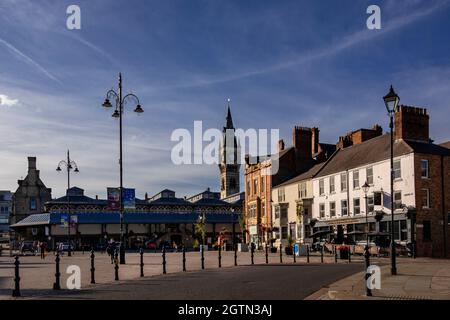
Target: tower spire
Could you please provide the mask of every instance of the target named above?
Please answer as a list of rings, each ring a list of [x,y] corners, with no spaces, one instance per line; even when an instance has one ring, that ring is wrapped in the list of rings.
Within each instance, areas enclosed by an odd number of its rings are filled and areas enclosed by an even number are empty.
[[[227,129],[234,129],[231,113],[230,106],[231,99],[229,97],[228,99],[228,108],[227,113],[226,120],[224,128],[224,132]]]

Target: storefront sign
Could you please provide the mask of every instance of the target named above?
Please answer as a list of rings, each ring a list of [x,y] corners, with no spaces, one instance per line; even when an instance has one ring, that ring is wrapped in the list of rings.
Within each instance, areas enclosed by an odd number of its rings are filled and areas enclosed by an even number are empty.
[[[253,226],[249,226],[249,233],[252,235],[256,235],[257,233],[257,226],[255,225],[251,225]]]
[[[60,226],[63,228],[67,228],[68,226],[68,220],[69,218],[67,214],[62,214],[61,217],[60,222]]]

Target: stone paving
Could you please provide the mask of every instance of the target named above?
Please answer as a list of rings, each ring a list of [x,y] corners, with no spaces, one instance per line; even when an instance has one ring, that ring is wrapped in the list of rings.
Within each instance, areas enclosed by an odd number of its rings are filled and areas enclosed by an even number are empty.
[[[39,296],[50,294],[55,280],[55,254],[49,253],[44,261],[38,256],[20,256],[20,284],[22,297]],[[90,252],[76,252],[72,257],[62,256],[60,262],[61,282],[61,289],[66,289],[66,281],[69,276],[66,272],[67,266],[76,265],[81,268],[81,285],[83,289],[91,288],[90,279]],[[11,295],[14,284],[14,257],[2,256],[0,260],[0,299],[12,299]],[[109,256],[105,253],[95,252],[95,275],[96,285],[114,283],[114,266],[110,261]],[[140,277],[140,255],[135,252],[126,254],[127,265],[120,265],[119,272],[119,280],[126,280],[136,279]],[[144,273],[146,277],[163,274],[162,253],[144,252]],[[182,253],[167,252],[166,257],[166,265],[167,273],[177,273],[182,272]],[[188,271],[201,270],[201,256],[199,252],[186,252],[186,267]],[[218,251],[206,251],[205,256],[205,269],[218,268]],[[234,267],[234,251],[222,252],[222,268],[229,268]],[[247,252],[238,252],[238,265],[251,265],[251,254]],[[254,264],[266,264],[265,252],[255,252],[254,259]],[[269,264],[281,263],[279,253],[269,253]],[[321,263],[320,256],[316,253],[310,256],[310,263]],[[283,264],[290,264],[294,263],[293,256],[283,255]],[[335,263],[334,255],[326,254],[324,258],[324,263]],[[362,262],[363,258],[359,256],[352,256],[352,263]],[[297,263],[307,263],[305,256],[295,258]],[[341,260],[337,263],[348,263],[348,260]]]
[[[310,300],[418,300],[450,300],[450,260],[443,260],[424,258],[416,259],[398,259],[397,270],[397,276],[391,276],[389,263],[381,268],[381,290],[372,290],[372,297],[365,297],[364,273],[359,273],[336,282],[306,298]]]

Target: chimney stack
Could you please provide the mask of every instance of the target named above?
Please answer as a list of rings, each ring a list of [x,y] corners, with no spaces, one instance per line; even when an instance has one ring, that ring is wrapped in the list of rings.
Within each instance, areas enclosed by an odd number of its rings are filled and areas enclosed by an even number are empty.
[[[312,154],[315,154],[319,152],[319,131],[320,131],[317,127],[313,127],[311,130],[312,134]]]
[[[296,149],[300,158],[305,159],[311,159],[312,151],[312,132],[311,128],[310,128],[295,126],[293,130],[293,145],[295,149]]]
[[[429,132],[429,116],[427,113],[427,109],[409,106],[402,105],[397,108],[395,115],[395,139],[416,140],[414,141],[428,142],[430,141]]]
[[[282,140],[279,140],[278,145],[278,152],[280,152],[284,150],[285,149],[285,145],[284,140],[280,139]]]

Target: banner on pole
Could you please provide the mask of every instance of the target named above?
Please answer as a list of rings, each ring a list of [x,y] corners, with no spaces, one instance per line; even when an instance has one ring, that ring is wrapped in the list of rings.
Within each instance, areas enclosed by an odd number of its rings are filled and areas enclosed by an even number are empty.
[[[124,210],[135,210],[135,189],[125,188],[124,187],[122,196],[123,198],[123,202]]]
[[[115,211],[120,210],[120,188],[107,188],[107,200],[108,198],[107,210]]]

